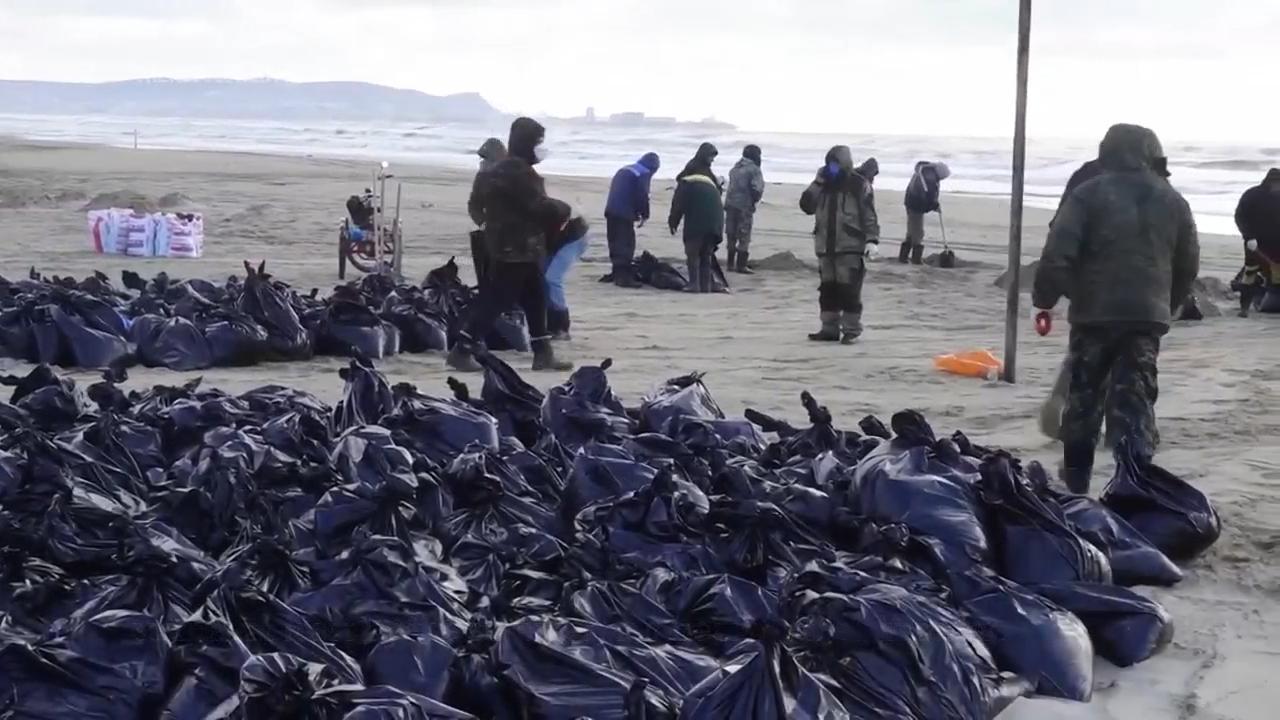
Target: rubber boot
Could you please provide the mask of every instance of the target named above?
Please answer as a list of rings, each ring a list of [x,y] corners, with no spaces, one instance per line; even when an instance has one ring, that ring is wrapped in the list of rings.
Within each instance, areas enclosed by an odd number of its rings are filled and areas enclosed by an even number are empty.
[[[613,278],[614,284],[618,287],[628,289],[636,289],[642,286],[635,277],[634,269],[631,265],[615,267],[613,273]]]
[[[701,263],[698,257],[694,256],[687,256],[687,264],[688,281],[684,292],[691,293],[701,293],[701,282],[702,274],[700,270]]]
[[[898,257],[899,264],[908,264],[911,251],[911,241],[909,240],[904,240],[900,246]]]
[[[916,245],[911,247],[911,263],[915,265],[922,265],[923,263],[924,245]]]
[[[859,339],[863,332],[863,328],[860,320],[860,316],[845,311],[842,316],[841,323],[841,335],[840,342],[844,345],[852,345]]]
[[[1238,316],[1242,318],[1248,318],[1254,303],[1255,291],[1253,285],[1246,285],[1240,289],[1240,306]]]
[[[483,369],[476,359],[470,344],[458,341],[447,355],[446,362],[447,367],[458,372],[473,373],[481,373]]]
[[[574,366],[572,362],[558,359],[555,354],[551,343],[548,339],[543,338],[532,342],[533,357],[532,370],[536,372],[546,371],[565,372],[573,370]]]
[[[1087,495],[1089,491],[1091,482],[1092,468],[1078,468],[1068,467],[1064,465],[1060,469],[1060,479],[1067,487],[1070,492],[1077,495]]]
[[[837,342],[841,341],[840,322],[840,314],[836,312],[820,312],[821,329],[817,332],[808,334],[808,340],[816,342]]]
[[[737,255],[736,271],[741,274],[745,274],[749,275],[754,274],[754,271],[749,268],[749,252],[745,251],[740,251]]]

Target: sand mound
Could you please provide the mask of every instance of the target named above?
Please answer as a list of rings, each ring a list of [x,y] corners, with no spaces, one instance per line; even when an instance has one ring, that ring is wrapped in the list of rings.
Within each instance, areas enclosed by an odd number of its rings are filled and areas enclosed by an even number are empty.
[[[1032,284],[1040,262],[1037,260],[1022,266],[1020,273],[1021,282],[1019,290],[1023,293],[1030,293],[1032,288]],[[999,275],[994,283],[995,286],[1008,291],[1011,280],[1008,269]]]
[[[114,208],[126,208],[149,212],[153,212],[158,209],[156,201],[145,195],[129,188],[112,192],[100,193],[96,195],[86,204],[81,209],[82,211],[99,210]]]
[[[87,198],[83,192],[72,190],[59,190],[51,192],[24,188],[6,188],[0,190],[0,208],[7,209],[21,209],[43,207],[49,208],[56,207],[69,202],[82,202]]]
[[[752,262],[752,268],[757,271],[806,272],[816,271],[816,266],[802,260],[790,251],[783,251]]]
[[[189,208],[195,204],[192,198],[180,192],[172,192],[163,196],[156,201],[156,205],[161,209],[167,210]]]

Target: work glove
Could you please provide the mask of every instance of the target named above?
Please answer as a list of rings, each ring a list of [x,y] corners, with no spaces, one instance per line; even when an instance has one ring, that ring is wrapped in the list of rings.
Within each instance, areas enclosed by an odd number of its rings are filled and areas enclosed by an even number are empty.
[[[646,218],[639,218],[637,225],[637,228],[642,228],[645,224],[647,220]]]
[[[1031,315],[1032,321],[1038,335],[1043,336],[1049,335],[1052,330],[1053,320],[1054,314],[1052,309],[1043,309],[1033,307]]]
[[[669,229],[670,233],[672,236],[676,235],[678,228],[676,225],[669,225]]]
[[[1252,252],[1256,251],[1258,247],[1258,243],[1256,239],[1249,239],[1245,241],[1245,247],[1247,251]]]
[[[879,246],[878,242],[868,242],[864,247],[863,255],[867,261],[874,261],[878,256],[879,250]]]

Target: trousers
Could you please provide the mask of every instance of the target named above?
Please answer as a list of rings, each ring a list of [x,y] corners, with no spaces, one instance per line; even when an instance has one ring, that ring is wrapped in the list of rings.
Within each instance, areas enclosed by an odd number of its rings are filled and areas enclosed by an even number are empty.
[[[825,330],[836,330],[855,336],[860,335],[863,329],[861,320],[863,312],[862,292],[866,273],[865,260],[861,254],[848,253],[835,255],[819,256],[820,283],[819,288],[820,317]]]
[[[570,271],[584,255],[588,245],[588,238],[585,236],[563,246],[547,262],[544,275],[548,307],[553,310],[568,310],[568,305],[564,283]]]
[[[615,272],[620,269],[629,270],[634,259],[636,248],[636,231],[634,221],[630,219],[606,216],[606,233],[610,259],[612,267]]]
[[[465,340],[472,342],[482,340],[490,334],[499,315],[515,307],[519,307],[525,315],[531,339],[536,342],[548,338],[547,325],[547,297],[542,267],[537,263],[515,263],[494,261],[489,264],[486,283],[481,286],[478,299],[472,307],[462,334]]]
[[[699,238],[685,238],[684,243],[689,280],[687,289],[691,292],[711,293],[714,289],[715,251],[721,241],[720,235],[706,235]]]
[[[1159,439],[1154,407],[1158,397],[1158,358],[1163,330],[1145,326],[1072,326],[1067,363],[1070,373],[1066,407],[1062,417],[1061,438],[1064,445],[1064,464],[1067,468],[1091,469],[1104,418],[1108,426],[1109,434],[1116,442],[1127,441],[1139,456],[1149,458],[1154,455]]]
[[[737,208],[726,208],[725,227],[727,249],[730,254],[737,253],[748,253],[750,247],[754,216],[754,212]]]

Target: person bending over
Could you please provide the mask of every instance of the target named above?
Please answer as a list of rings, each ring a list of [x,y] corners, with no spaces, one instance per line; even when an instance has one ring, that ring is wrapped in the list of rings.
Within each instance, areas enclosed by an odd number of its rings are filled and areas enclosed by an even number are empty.
[[[614,283],[620,287],[636,288],[641,286],[635,277],[633,265],[636,249],[636,229],[643,226],[650,216],[650,189],[652,177],[660,167],[660,158],[656,153],[648,152],[635,163],[619,169],[611,181],[605,212],[607,239]]]

